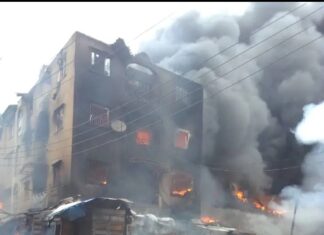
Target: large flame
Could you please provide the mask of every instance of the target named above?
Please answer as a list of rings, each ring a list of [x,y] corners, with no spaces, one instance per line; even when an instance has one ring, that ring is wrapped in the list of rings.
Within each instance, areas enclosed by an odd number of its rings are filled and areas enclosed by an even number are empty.
[[[233,192],[232,192],[236,199],[237,199],[241,202],[245,203],[249,203],[253,205],[254,207],[255,208],[263,212],[271,214],[277,216],[282,216],[287,213],[286,212],[286,211],[279,209],[273,209],[269,207],[269,204],[272,199],[272,197],[266,196],[264,197],[269,199],[263,200],[266,202],[261,202],[261,200],[255,199],[248,199],[246,194],[244,192],[238,185],[234,184],[233,185]]]
[[[238,186],[234,184],[233,186],[234,186],[233,194],[239,201],[244,202],[244,203],[248,201],[248,200],[243,190],[241,190]]]

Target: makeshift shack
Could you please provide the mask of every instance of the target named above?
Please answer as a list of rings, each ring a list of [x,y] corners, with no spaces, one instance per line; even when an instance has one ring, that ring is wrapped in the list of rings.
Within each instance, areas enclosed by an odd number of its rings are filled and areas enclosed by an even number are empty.
[[[127,235],[127,223],[130,223],[131,217],[130,219],[131,212],[127,200],[110,198],[94,198],[83,201],[77,201],[61,205],[54,209],[46,212],[46,216],[39,214],[38,216],[34,216],[32,224],[32,235],[43,235],[41,234],[50,235]],[[44,226],[39,226],[41,224]]]

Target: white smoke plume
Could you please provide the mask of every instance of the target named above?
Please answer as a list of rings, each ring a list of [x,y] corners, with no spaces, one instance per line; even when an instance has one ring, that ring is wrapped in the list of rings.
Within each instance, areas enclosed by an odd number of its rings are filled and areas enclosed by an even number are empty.
[[[297,126],[295,131],[296,137],[301,143],[308,144],[317,144],[312,151],[312,152],[307,155],[303,163],[302,168],[304,178],[301,186],[289,186],[283,189],[281,195],[286,199],[284,202],[285,207],[291,210],[293,206],[297,205],[296,218],[295,234],[308,234],[310,235],[322,233],[322,226],[324,218],[324,173],[323,169],[324,161],[324,134],[323,130],[324,108],[324,103],[316,105],[314,104],[310,104],[304,107],[304,116],[302,121]]]

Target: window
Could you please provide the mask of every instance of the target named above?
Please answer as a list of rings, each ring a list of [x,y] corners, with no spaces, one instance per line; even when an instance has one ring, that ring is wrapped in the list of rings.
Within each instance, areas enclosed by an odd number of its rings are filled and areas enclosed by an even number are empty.
[[[183,149],[187,149],[189,144],[189,141],[191,136],[189,131],[187,130],[182,129],[178,129],[176,132],[175,143],[175,147],[178,148]]]
[[[91,65],[93,65],[97,64],[100,56],[98,53],[92,52],[91,53]]]
[[[101,185],[104,186],[108,184],[108,173],[106,164],[104,162],[92,160],[88,160],[87,164],[86,175],[86,182],[89,184]]]
[[[59,69],[58,81],[59,81],[66,76],[66,51],[62,50],[61,50],[58,56],[57,62]]]
[[[61,184],[61,180],[62,168],[62,160],[60,160],[52,164],[53,176],[53,186],[57,186]]]
[[[106,76],[110,76],[110,68],[111,64],[110,66],[111,62],[109,58],[106,58],[105,61],[105,74]]]
[[[111,74],[111,59],[104,55],[104,53],[96,51],[92,51],[91,54],[91,67],[95,72],[106,75],[108,78]]]
[[[136,133],[136,143],[140,145],[150,145],[152,137],[151,132],[147,130],[141,129],[143,130],[138,130]]]
[[[101,127],[109,127],[109,109],[99,105],[95,104],[91,104],[90,107],[90,124]]]
[[[193,188],[193,180],[191,176],[191,175],[184,173],[174,173],[171,178],[171,183],[170,192],[171,196],[179,197],[183,197],[187,195],[188,193],[192,192]]]
[[[54,111],[54,122],[56,127],[56,131],[58,131],[62,129],[63,129],[63,125],[64,111],[64,107],[65,105],[64,104],[62,105]]]

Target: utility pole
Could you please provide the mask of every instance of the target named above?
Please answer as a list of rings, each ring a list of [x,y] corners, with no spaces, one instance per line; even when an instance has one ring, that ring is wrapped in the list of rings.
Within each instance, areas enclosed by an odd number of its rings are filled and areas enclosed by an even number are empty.
[[[297,198],[295,202],[295,204],[293,216],[291,228],[290,233],[290,235],[294,235],[293,234],[295,223],[295,219],[298,206],[299,202],[299,198]]]

